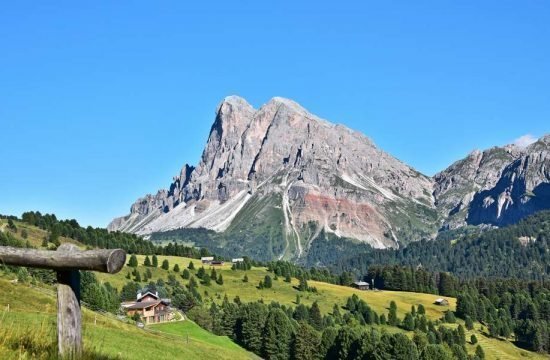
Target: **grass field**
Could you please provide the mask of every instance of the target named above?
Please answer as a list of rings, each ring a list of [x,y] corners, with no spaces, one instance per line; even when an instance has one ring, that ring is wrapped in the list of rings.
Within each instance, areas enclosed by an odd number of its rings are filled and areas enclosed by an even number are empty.
[[[85,350],[90,359],[112,358],[129,359],[143,359],[146,354],[154,354],[155,359],[207,359],[211,358],[226,359],[256,359],[257,357],[241,348],[225,337],[214,336],[190,321],[172,323],[165,327],[155,327],[156,332],[150,332],[139,329],[133,325],[123,323],[85,309],[83,313],[83,333]],[[13,284],[0,277],[0,293],[14,295],[0,297],[0,359],[49,359],[56,351],[56,314],[55,298],[22,284]]]
[[[218,301],[226,295],[231,299],[238,295],[243,302],[255,301],[262,299],[267,302],[274,300],[286,305],[295,305],[296,295],[300,294],[302,303],[310,305],[315,301],[319,303],[321,310],[325,313],[331,311],[334,304],[343,306],[348,298],[354,294],[367,301],[372,308],[379,313],[386,312],[391,300],[395,301],[398,307],[398,314],[402,316],[411,309],[412,305],[424,304],[427,316],[435,320],[441,318],[443,312],[456,305],[456,300],[449,297],[450,307],[443,307],[432,304],[440,296],[428,294],[388,291],[361,291],[346,287],[313,281],[308,281],[309,285],[317,288],[317,293],[310,292],[306,293],[297,291],[298,280],[293,278],[291,283],[286,283],[282,277],[273,281],[273,288],[259,290],[257,287],[260,281],[268,274],[273,278],[273,274],[268,273],[265,268],[254,268],[248,271],[237,271],[231,270],[231,264],[225,264],[220,267],[216,266],[216,271],[222,274],[224,281],[224,285],[219,285],[214,282],[209,286],[200,285],[199,289],[204,298]],[[180,268],[180,275],[170,270],[166,271],[160,268],[148,268],[152,271],[154,281],[160,278],[167,280],[169,274],[174,274],[178,280],[183,283],[188,282],[181,277],[181,271],[188,266],[192,260],[196,269],[190,273],[195,274],[201,265],[199,260],[180,257],[166,256],[158,256],[160,265],[166,258],[169,262],[171,270],[177,263]],[[126,277],[127,273],[132,271],[132,268],[126,267],[119,273],[114,275],[102,274],[97,274],[99,281],[107,281],[119,289],[129,281]],[[143,274],[148,267],[142,266],[145,256],[138,255],[138,270]],[[248,283],[242,282],[245,272],[249,279]],[[205,265],[206,272],[210,274],[210,267]]]

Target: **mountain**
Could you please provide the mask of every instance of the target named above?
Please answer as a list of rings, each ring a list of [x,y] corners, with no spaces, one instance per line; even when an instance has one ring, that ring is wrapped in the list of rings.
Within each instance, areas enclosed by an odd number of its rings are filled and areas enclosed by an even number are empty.
[[[482,152],[477,150],[468,155],[465,159],[458,161],[442,172],[434,175],[436,204],[441,216],[444,220],[443,229],[455,228],[468,224],[474,225],[487,224],[495,226],[501,226],[514,223],[526,216],[541,210],[550,209],[550,135],[546,135],[534,143],[524,148],[513,145],[508,145],[504,147],[495,147]]]
[[[260,227],[273,234],[271,241],[278,236],[284,238],[283,246],[276,246],[280,256],[299,257],[322,231],[367,243],[377,248],[394,247],[432,235],[436,229],[437,215],[432,194],[434,185],[431,179],[377,148],[370,139],[341,125],[334,125],[313,115],[292,100],[275,98],[256,110],[242,98],[230,95],[220,104],[204,151],[197,167],[186,165],[167,190],[161,190],[155,195],[148,195],[132,204],[130,215],[113,220],[108,229],[132,232],[143,235],[185,227],[202,227],[220,232],[238,229],[245,231]]]
[[[527,215],[544,208],[550,208],[549,193],[550,175],[549,152],[550,135],[525,148],[512,145],[474,152],[432,178],[424,175],[378,148],[369,138],[344,126],[332,124],[312,114],[295,102],[277,96],[256,110],[241,97],[231,96],[224,99],[219,106],[198,166],[185,165],[167,189],[139,199],[131,206],[130,214],[113,220],[107,228],[111,231],[121,231],[159,238],[156,234],[169,232],[178,237],[178,229],[206,228],[216,233],[190,232],[194,236],[215,239],[217,249],[230,249],[228,253],[251,253],[264,259],[276,258],[295,259],[303,257],[315,240],[345,239],[358,244],[367,244],[375,248],[398,248],[423,238],[434,238],[438,231],[457,228],[467,224],[486,224],[497,226],[514,222]]]

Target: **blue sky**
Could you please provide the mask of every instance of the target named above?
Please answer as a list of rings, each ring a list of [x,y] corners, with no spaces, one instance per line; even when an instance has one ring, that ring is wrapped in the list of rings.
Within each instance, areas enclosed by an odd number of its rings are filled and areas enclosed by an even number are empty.
[[[520,1],[351,1],[347,2],[293,1],[258,1],[188,2],[176,1],[4,2],[0,15],[0,157],[3,163],[0,178],[0,213],[15,214],[34,209],[76,219],[84,225],[105,226],[113,216],[126,214],[137,197],[167,186],[184,163],[197,164],[220,99],[234,93],[244,97],[257,108],[275,95],[291,98],[319,116],[363,132],[385,150],[427,174],[433,174],[474,149],[509,143],[524,135],[540,136],[550,131],[550,3],[544,0]]]

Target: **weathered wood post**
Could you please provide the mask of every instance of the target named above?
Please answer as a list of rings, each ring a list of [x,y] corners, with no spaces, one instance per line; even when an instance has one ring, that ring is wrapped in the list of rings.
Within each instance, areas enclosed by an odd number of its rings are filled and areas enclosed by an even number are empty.
[[[122,249],[81,251],[73,244],[63,244],[55,251],[27,249],[0,246],[0,263],[7,265],[33,267],[51,269],[56,271],[58,284],[57,293],[57,319],[58,351],[61,358],[79,358],[82,352],[81,318],[80,297],[80,277],[79,270],[85,270],[115,273],[121,270],[126,260],[126,254]]]
[[[58,349],[60,355],[67,358],[78,358],[82,353],[81,316],[80,301],[80,274],[78,270],[57,270],[57,327]],[[57,251],[65,252],[69,253],[79,251],[75,245],[66,243],[60,246]]]

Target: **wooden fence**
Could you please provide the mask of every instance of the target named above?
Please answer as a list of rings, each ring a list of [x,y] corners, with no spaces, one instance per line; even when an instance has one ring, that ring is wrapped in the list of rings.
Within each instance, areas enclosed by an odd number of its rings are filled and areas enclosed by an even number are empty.
[[[55,270],[57,274],[57,334],[59,355],[63,358],[78,358],[82,352],[82,342],[80,296],[80,277],[79,270],[99,271],[112,274],[120,271],[126,262],[126,252],[120,249],[96,250],[81,251],[73,244],[63,244],[55,251],[29,249],[0,246],[0,263],[5,265],[33,267]]]

